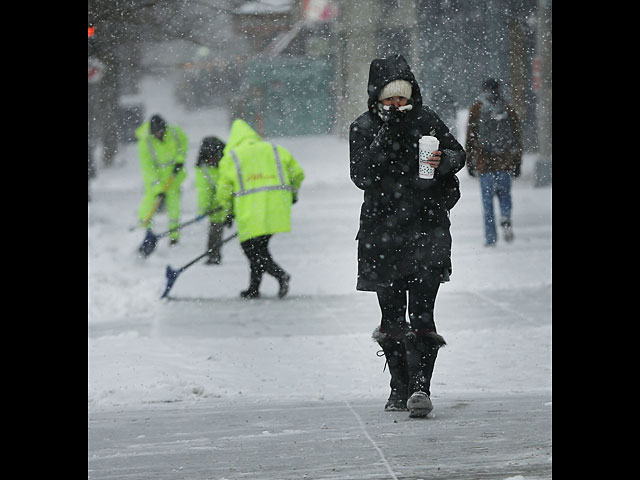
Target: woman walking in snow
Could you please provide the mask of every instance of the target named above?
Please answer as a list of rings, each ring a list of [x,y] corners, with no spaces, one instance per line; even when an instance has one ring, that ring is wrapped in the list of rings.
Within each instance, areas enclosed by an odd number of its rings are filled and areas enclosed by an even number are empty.
[[[372,335],[384,352],[391,376],[391,393],[384,410],[409,410],[411,417],[424,417],[432,410],[430,384],[438,349],[447,343],[437,332],[433,315],[436,296],[441,282],[447,281],[451,272],[451,244],[449,212],[460,196],[458,179],[455,175],[465,164],[465,152],[439,117],[423,103],[420,88],[404,56],[397,55],[384,59],[375,59],[371,62],[368,83],[368,109],[350,125],[350,176],[355,185],[364,191],[358,235],[358,267],[357,290],[376,292],[381,312],[381,322]],[[419,179],[418,158],[418,141],[423,136],[436,136],[440,147],[427,161],[435,170],[434,179]],[[408,307],[409,323],[405,320]]]

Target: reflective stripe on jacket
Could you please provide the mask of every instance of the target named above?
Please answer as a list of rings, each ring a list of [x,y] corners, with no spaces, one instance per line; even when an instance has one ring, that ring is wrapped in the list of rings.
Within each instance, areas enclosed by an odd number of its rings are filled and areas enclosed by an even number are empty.
[[[168,126],[163,141],[150,134],[150,122],[145,122],[135,131],[138,139],[138,154],[145,188],[153,190],[155,194],[159,193],[173,171],[176,164],[184,164],[188,146],[188,138],[181,128],[177,126]],[[186,176],[186,172],[183,168],[173,183],[178,184],[183,181]]]
[[[266,185],[249,189],[245,188],[241,164],[237,154],[232,150],[230,153],[234,161],[238,177],[239,186],[240,190],[232,194],[236,197],[242,196],[264,191],[283,190],[294,192],[293,187],[285,182],[285,178],[281,160],[276,146],[272,145],[278,176],[279,184],[275,185]]]
[[[217,190],[217,183],[219,176],[219,172],[218,167],[204,165],[195,167],[195,185],[197,192],[197,210],[199,216],[220,206],[219,211],[209,215],[210,221],[214,223],[225,223],[226,214],[217,200],[216,194]]]

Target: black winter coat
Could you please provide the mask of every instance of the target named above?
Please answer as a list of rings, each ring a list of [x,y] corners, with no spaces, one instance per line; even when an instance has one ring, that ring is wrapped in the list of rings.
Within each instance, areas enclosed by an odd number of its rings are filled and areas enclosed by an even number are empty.
[[[398,55],[392,58],[374,60],[370,68],[368,86],[368,111],[359,116],[350,126],[350,176],[355,185],[364,191],[364,201],[361,208],[360,227],[356,237],[358,241],[358,290],[375,291],[382,287],[388,287],[401,278],[424,278],[430,275],[442,275],[445,280],[451,271],[451,242],[449,212],[460,196],[459,183],[455,175],[465,164],[466,155],[462,147],[437,115],[423,104],[420,89],[405,59]],[[378,114],[378,92],[391,80],[403,79],[412,83],[412,110],[398,116],[399,120],[384,123]],[[441,161],[432,180],[418,178],[418,140],[424,135],[431,135],[440,139]]]

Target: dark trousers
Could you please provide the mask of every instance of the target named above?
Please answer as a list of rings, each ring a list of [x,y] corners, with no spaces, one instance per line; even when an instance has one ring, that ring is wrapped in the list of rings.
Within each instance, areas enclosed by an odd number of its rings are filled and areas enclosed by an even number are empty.
[[[274,261],[268,249],[268,245],[271,235],[256,237],[245,241],[240,244],[246,257],[248,258],[250,266],[250,281],[249,290],[253,290],[257,291],[260,285],[262,277],[265,272],[280,280],[285,274],[284,270]]]
[[[421,279],[407,279],[395,282],[394,286],[378,290],[377,295],[382,315],[380,330],[396,338],[401,337],[406,330],[406,314],[408,306],[410,329],[416,333],[437,332],[433,315],[434,311],[435,301],[442,277],[435,273]]]
[[[207,243],[207,248],[209,252],[208,258],[210,262],[215,263],[220,263],[221,259],[221,246],[223,231],[224,223],[215,223],[211,222],[209,228]]]

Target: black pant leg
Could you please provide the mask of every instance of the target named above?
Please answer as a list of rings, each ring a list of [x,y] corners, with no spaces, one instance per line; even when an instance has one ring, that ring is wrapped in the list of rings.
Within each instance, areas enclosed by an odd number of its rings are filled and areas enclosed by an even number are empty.
[[[437,332],[434,317],[434,313],[436,297],[439,289],[441,277],[440,273],[436,271],[430,276],[408,282],[408,302],[409,320],[411,328],[414,332]]]
[[[265,272],[273,276],[277,279],[281,279],[285,275],[285,271],[275,262],[269,250],[268,245],[272,235],[268,235],[257,238],[259,246],[259,256],[263,266]]]
[[[250,289],[258,290],[262,277],[265,272],[273,276],[279,280],[285,276],[285,272],[273,259],[268,248],[268,244],[272,235],[265,235],[247,240],[241,243],[242,249],[249,261],[251,273],[250,280]]]
[[[377,296],[382,315],[380,327],[381,331],[395,337],[399,337],[406,332],[406,322],[407,300],[406,286],[403,284],[377,290]]]
[[[250,281],[249,290],[257,291],[260,285],[263,274],[265,270],[261,252],[262,249],[261,244],[261,239],[264,237],[255,237],[257,238],[252,238],[245,241],[240,244],[243,251],[249,262],[250,270]]]

